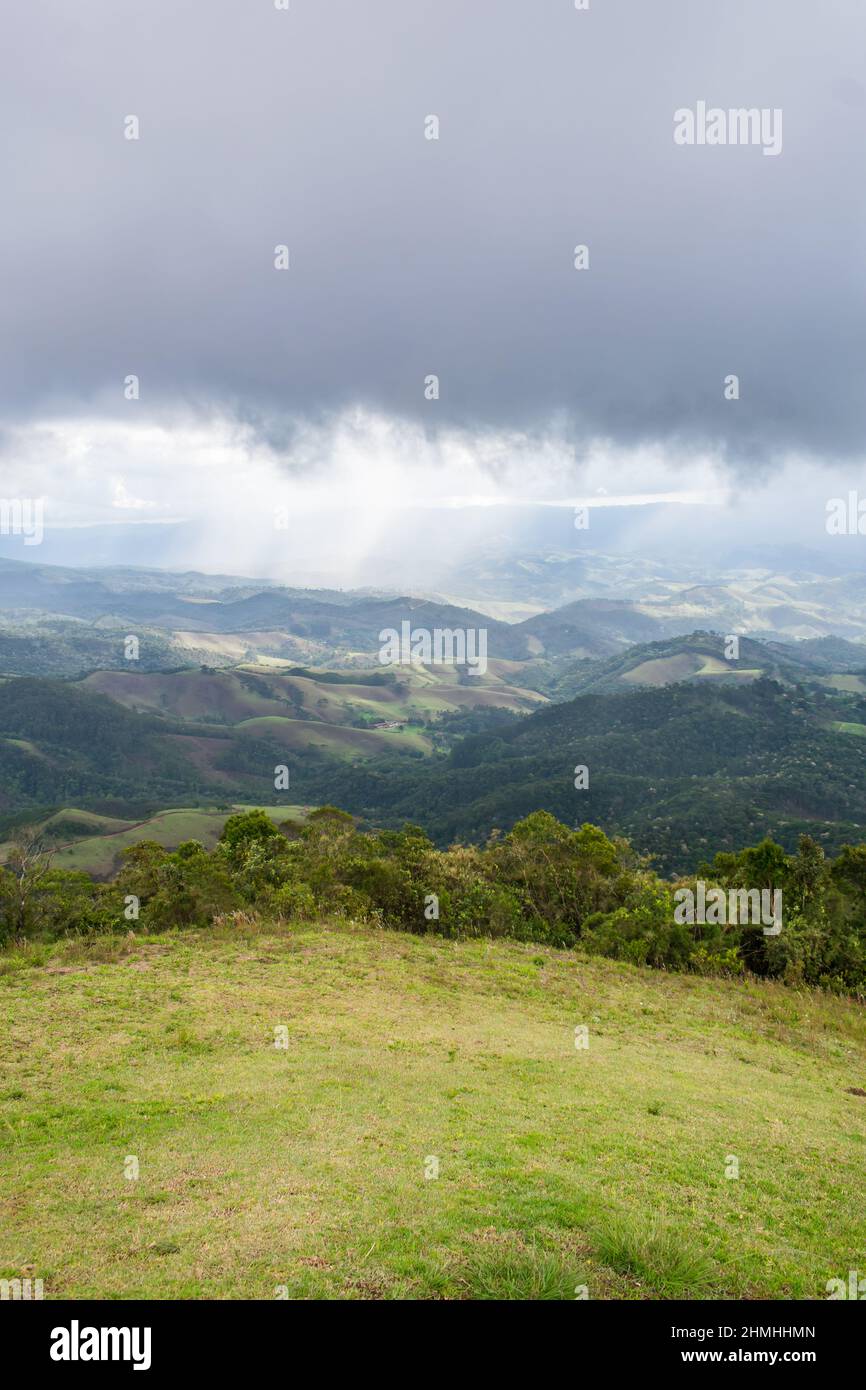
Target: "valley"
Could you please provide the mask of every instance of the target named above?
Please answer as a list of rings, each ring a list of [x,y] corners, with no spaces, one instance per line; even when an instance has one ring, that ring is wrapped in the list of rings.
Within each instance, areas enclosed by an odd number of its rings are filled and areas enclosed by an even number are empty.
[[[588,598],[508,624],[469,609],[384,595],[308,592],[138,571],[82,574],[20,564],[3,567],[6,638],[40,653],[45,674],[7,673],[0,680],[0,836],[22,824],[49,825],[59,816],[80,825],[57,861],[110,874],[124,845],[147,837],[169,845],[190,837],[211,845],[229,805],[308,806],[336,803],[373,826],[417,820],[438,843],[481,841],[538,808],[570,824],[587,819],[628,837],[667,873],[694,866],[709,849],[732,848],[770,833],[789,849],[807,832],[830,851],[861,835],[866,822],[866,644],[839,635],[735,637],[708,628],[660,636],[648,602]],[[377,659],[382,631],[421,624],[484,624],[491,655],[484,671],[451,664],[383,664]],[[254,624],[265,612],[283,625],[269,630],[273,649],[315,644],[334,659],[330,666],[299,663],[246,642],[266,629],[230,633],[241,612]],[[76,623],[108,645],[73,645],[90,667],[71,674],[64,650],[39,647],[42,623]],[[135,612],[167,626],[142,630],[136,662],[119,656]],[[716,589],[692,587],[692,604],[716,602]],[[81,811],[108,818],[104,830],[75,822]],[[232,661],[222,641],[241,642],[243,659]],[[587,785],[575,790],[576,765],[587,766]],[[197,660],[177,636],[202,642]]]

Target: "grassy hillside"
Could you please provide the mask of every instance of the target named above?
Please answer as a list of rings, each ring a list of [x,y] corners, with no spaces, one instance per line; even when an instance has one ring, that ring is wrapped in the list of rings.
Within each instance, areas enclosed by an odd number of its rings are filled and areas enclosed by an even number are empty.
[[[52,857],[52,864],[55,869],[84,871],[97,878],[107,878],[118,869],[123,850],[144,840],[153,841],[167,849],[174,849],[184,841],[197,840],[207,849],[213,849],[229,814],[254,808],[247,805],[234,804],[228,809],[197,807],[178,808],[161,811],[139,822],[123,822],[77,810],[59,812],[42,823],[48,842],[58,845]],[[303,819],[305,808],[289,804],[261,807],[276,823]],[[4,861],[13,845],[0,842],[0,862]]]
[[[97,671],[81,682],[82,688],[109,696],[129,709],[182,719],[233,725],[252,718],[291,717],[338,725],[426,718],[467,707],[504,708],[519,712],[532,710],[544,702],[544,696],[521,688],[516,663],[493,663],[485,676],[461,677],[454,667],[404,667],[393,673],[380,667],[351,673],[354,679],[335,680],[336,672],[309,670],[288,672],[247,664],[232,670],[182,670],[166,672]]]
[[[292,1297],[371,1299],[403,1297],[573,1299],[579,1284],[595,1299],[824,1297],[826,1281],[856,1265],[866,1234],[860,1190],[866,1144],[866,1101],[849,1090],[866,1086],[866,1018],[846,1001],[770,985],[671,975],[514,942],[452,941],[349,927],[256,928],[241,921],[204,933],[57,945],[1,958],[0,1034],[5,1072],[0,1140],[5,1198],[0,1197],[0,1278],[32,1268],[50,1298],[271,1297],[282,1284]],[[140,1161],[138,1181],[123,1176],[127,1155]],[[574,1048],[578,1025],[588,1026],[589,1049]],[[275,1048],[275,1029],[287,1028],[288,1049]],[[735,1155],[740,1177],[727,1178]]]
[[[639,645],[600,661],[560,659],[539,672],[541,685],[552,699],[560,700],[588,693],[610,693],[643,686],[659,687],[685,681],[739,684],[764,676],[789,684],[813,683],[857,695],[866,689],[858,672],[866,665],[866,648],[832,638],[791,643],[759,641],[741,635],[737,659],[728,659],[725,637],[716,632],[694,631],[689,634]]]
[[[340,760],[354,762],[360,757],[372,757],[387,751],[412,751],[422,754],[431,752],[431,742],[417,731],[402,728],[368,730],[271,716],[242,721],[238,726],[239,731],[254,737],[264,738],[284,749],[300,753],[313,749]]]

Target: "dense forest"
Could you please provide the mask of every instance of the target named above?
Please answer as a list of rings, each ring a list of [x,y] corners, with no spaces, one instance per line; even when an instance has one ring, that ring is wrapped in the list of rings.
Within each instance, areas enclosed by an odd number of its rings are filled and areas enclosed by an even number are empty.
[[[861,836],[866,825],[866,740],[856,732],[866,720],[866,699],[760,680],[745,687],[680,685],[621,694],[589,694],[523,718],[496,711],[474,711],[444,720],[454,740],[447,758],[354,768],[303,763],[292,769],[296,793],[305,799],[334,802],[377,824],[419,819],[437,844],[483,840],[494,828],[504,830],[535,810],[544,809],[566,823],[589,820],[626,836],[667,874],[692,868],[715,850],[733,850],[770,832],[791,851],[802,833],[811,835],[830,852]]]
[[[23,677],[0,684],[0,809],[15,815],[30,806],[37,809],[148,798],[168,803],[198,794],[202,776],[173,746],[164,721],[130,712],[115,701],[70,682]]]

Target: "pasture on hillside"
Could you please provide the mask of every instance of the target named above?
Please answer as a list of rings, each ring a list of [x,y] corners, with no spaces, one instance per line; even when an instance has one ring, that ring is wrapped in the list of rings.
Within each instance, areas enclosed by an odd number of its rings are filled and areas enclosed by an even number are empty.
[[[824,1298],[827,1281],[862,1265],[866,1223],[861,1196],[866,1137],[866,1037],[864,1011],[845,999],[758,982],[669,974],[509,940],[449,940],[352,925],[259,925],[240,914],[207,931],[72,941],[10,949],[0,960],[3,1072],[0,1132],[0,1277],[40,1276],[47,1298],[147,1298],[530,1299]]]

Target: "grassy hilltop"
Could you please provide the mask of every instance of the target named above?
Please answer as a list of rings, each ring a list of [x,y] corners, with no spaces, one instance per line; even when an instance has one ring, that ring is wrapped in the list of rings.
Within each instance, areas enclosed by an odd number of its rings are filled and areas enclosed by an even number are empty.
[[[257,926],[240,914],[208,931],[82,940],[27,947],[4,957],[0,1005],[4,1070],[1,1131],[0,1276],[42,1276],[46,1298],[272,1298],[285,1285],[291,1298],[574,1298],[579,1284],[595,1299],[825,1297],[825,1282],[862,1262],[866,1220],[860,1195],[866,1144],[866,1083],[866,1017],[853,1002],[778,984],[671,974],[514,941],[457,941],[347,925]],[[139,1158],[139,1180],[123,1176],[127,1156]],[[589,1048],[575,1048],[577,1026],[588,1026]],[[731,1154],[739,1160],[739,1179],[725,1177]],[[430,1157],[439,1161],[439,1177],[424,1178]],[[288,1048],[274,1046],[279,1026],[287,1028]]]

